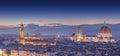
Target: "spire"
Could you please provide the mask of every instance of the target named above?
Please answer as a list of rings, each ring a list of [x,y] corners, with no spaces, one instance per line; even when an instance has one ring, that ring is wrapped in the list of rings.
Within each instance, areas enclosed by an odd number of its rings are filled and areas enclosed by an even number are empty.
[[[104,26],[106,26],[106,21],[104,21]]]
[[[81,26],[78,26],[78,31],[82,32],[81,31]]]

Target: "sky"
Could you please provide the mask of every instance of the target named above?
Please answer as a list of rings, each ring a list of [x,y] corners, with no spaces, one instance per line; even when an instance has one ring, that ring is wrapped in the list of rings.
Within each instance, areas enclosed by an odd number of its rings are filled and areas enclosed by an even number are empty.
[[[120,1],[118,0],[0,0],[0,25],[16,25],[21,23],[28,24],[37,24],[42,25],[50,23],[57,23],[71,25],[88,24],[95,24],[104,23],[102,22],[106,21],[111,24],[115,24],[120,23]]]

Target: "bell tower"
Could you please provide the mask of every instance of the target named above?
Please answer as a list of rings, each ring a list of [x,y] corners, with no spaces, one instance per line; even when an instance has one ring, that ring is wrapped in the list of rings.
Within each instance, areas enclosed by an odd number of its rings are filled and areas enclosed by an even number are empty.
[[[22,24],[20,24],[20,38],[24,38],[24,25]]]
[[[77,32],[76,31],[77,40],[78,42],[82,41],[82,37],[83,39],[82,34],[81,26],[79,26]]]

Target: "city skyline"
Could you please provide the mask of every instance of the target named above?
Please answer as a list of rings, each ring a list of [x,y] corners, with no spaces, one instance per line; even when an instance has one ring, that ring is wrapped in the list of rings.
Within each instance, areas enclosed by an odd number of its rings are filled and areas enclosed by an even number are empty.
[[[14,0],[9,1],[5,0],[7,1],[1,1],[0,4],[0,25],[14,25],[22,23],[29,24],[37,24],[42,25],[50,23],[58,23],[68,25],[72,25],[89,24],[100,24],[104,22],[102,21],[106,21],[111,24],[119,24],[120,20],[119,17],[120,19],[120,13],[119,8],[120,10],[119,4],[120,6],[119,1],[115,0],[116,1],[112,0],[96,0],[98,1],[92,0],[80,0],[82,1],[74,0],[75,1],[71,0],[57,0],[59,1],[51,0],[50,1],[48,0],[43,1],[33,0],[35,1],[31,0],[16,0],[18,1]]]
[[[120,1],[118,0],[0,0],[0,56],[120,56]]]

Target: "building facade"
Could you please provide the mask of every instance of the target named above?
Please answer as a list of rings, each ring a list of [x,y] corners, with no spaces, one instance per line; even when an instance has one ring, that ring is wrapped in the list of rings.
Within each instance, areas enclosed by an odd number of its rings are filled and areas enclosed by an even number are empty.
[[[74,40],[75,42],[115,42],[115,39],[112,37],[112,32],[111,29],[107,25],[105,21],[102,27],[99,29],[98,34],[93,36],[89,36],[85,34],[85,35],[82,34],[82,31],[80,27],[78,27],[77,33],[72,34],[72,36],[71,36],[71,40]],[[77,41],[76,41],[77,40]]]

